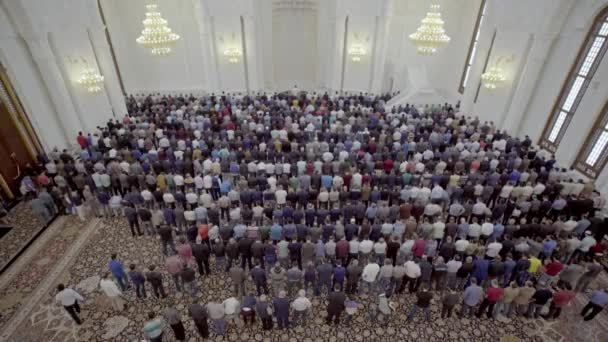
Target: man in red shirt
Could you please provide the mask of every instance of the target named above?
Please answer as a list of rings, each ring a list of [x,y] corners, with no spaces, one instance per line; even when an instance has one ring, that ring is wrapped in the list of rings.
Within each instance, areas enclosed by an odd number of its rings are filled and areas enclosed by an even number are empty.
[[[487,308],[487,318],[493,318],[494,307],[499,300],[503,297],[504,293],[504,289],[498,285],[496,278],[491,281],[491,286],[486,290],[486,294],[484,299],[482,302],[476,315],[479,319],[486,309]]]
[[[341,240],[336,243],[336,258],[342,261],[343,264],[346,264],[348,257],[349,244],[347,240],[343,237],[342,236]]]
[[[562,309],[568,305],[575,296],[575,294],[572,290],[570,284],[565,283],[555,292],[550,306],[548,314],[543,316],[546,319],[556,319],[560,316]]]
[[[544,267],[544,271],[539,279],[539,283],[544,284],[550,286],[555,278],[562,270],[564,266],[560,261],[552,257],[549,261]]]
[[[77,141],[79,145],[80,145],[83,150],[86,149],[88,144],[86,138],[83,134],[82,132],[79,132],[77,137]]]

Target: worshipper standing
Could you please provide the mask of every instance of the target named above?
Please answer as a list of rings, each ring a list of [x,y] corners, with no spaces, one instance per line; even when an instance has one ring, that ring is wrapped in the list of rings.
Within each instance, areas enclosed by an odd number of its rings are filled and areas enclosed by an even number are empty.
[[[173,331],[175,336],[175,339],[179,341],[183,341],[186,339],[184,326],[182,322],[181,315],[174,305],[167,307],[164,311],[163,315],[165,319],[165,321],[169,324]]]
[[[240,314],[241,314],[244,323],[253,325],[255,322],[255,311],[256,299],[253,293],[249,293],[243,297],[243,301]]]
[[[144,336],[150,340],[150,342],[163,342],[163,328],[165,323],[161,317],[157,317],[156,313],[152,312],[148,312],[148,321],[145,323],[143,328]]]
[[[183,266],[181,259],[178,255],[174,255],[167,257],[165,262],[166,268],[168,272],[172,277],[174,281],[177,292],[182,292],[182,282],[181,273]]]
[[[583,316],[584,321],[588,321],[592,319],[605,308],[608,307],[608,291],[604,289],[599,289],[592,292],[591,298],[586,306],[582,310],[580,315]]]
[[[473,277],[470,280],[470,284],[465,290],[463,294],[463,301],[460,314],[461,318],[466,315],[470,317],[473,315],[475,307],[482,302],[484,298],[484,294],[483,289],[477,283],[477,279]]]
[[[523,287],[520,287],[519,292],[514,302],[517,306],[516,314],[524,314],[528,311],[529,307],[532,303],[531,302],[536,290],[534,286],[532,281],[527,281]]]
[[[338,286],[334,287],[334,291],[329,294],[328,297],[327,311],[326,324],[331,325],[332,323],[339,324],[340,317],[342,313],[345,309],[345,304],[347,297],[341,290]]]
[[[414,318],[419,309],[420,309],[424,312],[426,321],[430,323],[431,316],[430,307],[432,300],[433,296],[431,292],[424,287],[422,287],[421,290],[416,293],[417,300],[410,311],[407,318],[407,323],[411,322]]]
[[[125,291],[128,286],[128,280],[127,275],[121,262],[117,258],[117,254],[115,253],[111,255],[111,259],[108,265],[110,271],[112,275],[116,281],[121,291]]]
[[[534,318],[538,318],[541,312],[544,307],[548,302],[548,301],[552,299],[553,295],[552,291],[545,285],[539,284],[540,286],[535,292],[532,297],[532,301],[530,302],[526,316],[529,318],[533,316]]]
[[[146,279],[151,285],[153,289],[153,292],[156,298],[160,298],[162,295],[162,298],[166,298],[166,295],[163,284],[163,276],[161,272],[157,271],[155,265],[150,265],[148,268],[149,271],[145,274]]]
[[[271,330],[273,326],[272,313],[272,308],[268,302],[266,295],[261,295],[256,303],[255,308],[257,315],[261,318],[263,330]]]
[[[576,295],[572,290],[572,287],[568,284],[563,284],[553,295],[552,302],[551,300],[549,311],[544,317],[546,319],[556,319],[560,316],[562,309],[568,305]]]
[[[74,320],[76,324],[81,325],[83,321],[79,318],[80,308],[78,301],[84,302],[83,297],[75,291],[69,288],[65,288],[65,284],[58,284],[57,289],[58,292],[55,297],[56,302],[60,303]]]
[[[223,301],[223,304],[226,323],[228,324],[232,322],[238,327],[242,325],[239,317],[241,310],[241,302],[235,297],[230,297]]]
[[[271,269],[270,273],[270,277],[273,290],[276,296],[278,296],[281,290],[285,290],[285,285],[287,277],[287,273],[286,272],[279,264],[276,265]]]
[[[221,303],[211,301],[206,306],[206,310],[209,318],[213,322],[212,327],[216,334],[220,335],[224,335],[226,331],[226,325],[224,305]]]
[[[130,264],[129,269],[128,275],[135,288],[137,298],[144,299],[148,296],[146,294],[145,283],[145,278],[143,274],[137,270],[136,264]]]
[[[282,290],[278,293],[278,298],[275,298],[272,303],[273,309],[274,314],[277,320],[277,324],[279,329],[289,329],[289,313],[290,305],[289,301],[286,297],[287,295],[286,291]]]
[[[192,253],[196,262],[198,269],[200,275],[210,275],[211,271],[209,263],[210,253],[211,253],[209,245],[206,243],[196,243],[192,245]]]
[[[372,262],[366,265],[363,270],[362,275],[362,282],[367,288],[367,293],[370,294],[372,293],[376,280],[377,277],[380,271],[380,266],[376,263],[372,261]]]
[[[262,289],[264,292],[264,294],[268,295],[269,291],[268,291],[266,271],[262,268],[257,263],[251,271],[251,277],[256,287],[257,293],[259,297],[262,293]]]
[[[306,318],[309,314],[309,310],[312,306],[311,302],[306,296],[306,291],[302,289],[298,291],[298,297],[291,303],[291,307],[294,313],[293,324],[296,325],[305,325],[306,321]]]
[[[184,289],[189,289],[192,297],[196,297],[196,292],[197,294],[198,289],[196,281],[196,272],[186,263],[184,263],[180,272],[180,276],[183,283]]]
[[[188,311],[189,315],[192,319],[197,330],[200,336],[204,339],[209,338],[209,328],[207,320],[207,312],[204,307],[199,304],[190,304],[188,307]]]
[[[449,288],[448,292],[443,296],[442,301],[442,305],[441,318],[450,318],[452,314],[452,312],[459,300],[459,294],[453,288]]]
[[[493,279],[491,282],[491,286],[486,289],[485,297],[482,302],[476,315],[479,319],[487,308],[487,315],[488,319],[494,318],[494,312],[495,312],[494,308],[496,304],[500,301],[504,294],[504,288],[500,287],[497,280]]]
[[[115,310],[120,311],[124,310],[124,303],[122,299],[123,294],[118,288],[115,282],[111,279],[111,275],[108,271],[100,281],[100,287],[109,299],[112,306]]]
[[[239,266],[235,264],[235,265],[231,267],[229,272],[233,285],[234,292],[236,296],[244,296],[245,292],[245,282],[247,277],[244,269]]]
[[[497,313],[503,313],[501,314],[508,318],[510,317],[515,299],[518,297],[520,290],[516,282],[512,281],[509,286],[505,288],[503,296],[497,308]]]

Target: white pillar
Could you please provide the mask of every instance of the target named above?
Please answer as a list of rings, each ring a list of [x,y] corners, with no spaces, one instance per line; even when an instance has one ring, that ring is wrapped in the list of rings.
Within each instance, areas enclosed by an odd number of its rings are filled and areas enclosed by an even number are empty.
[[[243,44],[246,49],[246,59],[249,85],[249,91],[254,94],[258,92],[262,87],[260,83],[260,77],[258,67],[258,61],[259,57],[258,53],[258,46],[261,46],[261,42],[257,42],[256,29],[254,18],[251,16],[247,15],[242,17],[243,18],[244,34],[244,40]]]
[[[378,17],[379,22],[378,25],[378,31],[376,34],[376,41],[374,41],[374,48],[375,52],[369,92],[380,93],[383,85],[387,54],[388,46],[389,27],[391,18],[392,2],[391,0],[385,0],[382,16]]]
[[[104,77],[104,84],[106,92],[110,101],[115,118],[122,118],[127,112],[124,96],[120,84],[120,82],[111,52],[111,48],[107,40],[105,27],[101,27],[97,28],[89,28],[89,35],[97,61],[98,67]]]
[[[329,21],[333,26],[333,37],[329,40],[331,43],[329,51],[335,51],[331,57],[331,61],[327,64],[328,66],[327,74],[329,88],[335,91],[341,91],[343,72],[343,57],[344,41],[346,32],[345,24],[346,16],[337,16]]]
[[[61,121],[61,125],[68,139],[68,145],[73,146],[76,142],[76,137],[79,131],[83,131],[84,126],[80,118],[77,113],[55,57],[52,52],[50,45],[47,39],[43,37],[26,37],[25,41],[41,74],[43,80],[50,95],[50,98]]]
[[[216,61],[214,46],[215,42],[212,29],[212,23],[213,19],[206,5],[206,1],[200,0],[192,0],[199,29],[199,33],[202,49],[202,61],[206,78],[205,83],[207,86],[209,92],[215,92],[217,93],[220,88],[219,70]]]
[[[529,56],[523,69],[518,83],[516,87],[512,103],[508,110],[507,114],[503,118],[499,127],[503,127],[506,131],[515,136],[519,135],[523,118],[540,78],[541,73],[556,35],[552,34],[535,38],[530,51]]]

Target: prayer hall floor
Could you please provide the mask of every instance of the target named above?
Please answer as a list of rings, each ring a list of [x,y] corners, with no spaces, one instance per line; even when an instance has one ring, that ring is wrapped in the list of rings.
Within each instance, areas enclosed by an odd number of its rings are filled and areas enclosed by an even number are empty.
[[[142,301],[136,300],[133,290],[127,291],[128,303],[123,313],[114,311],[98,287],[100,277],[106,270],[110,254],[115,251],[125,266],[134,263],[140,266],[154,264],[164,271],[164,263],[159,240],[153,237],[132,238],[125,219],[95,219],[82,223],[75,217],[57,219],[41,238],[42,243],[32,246],[33,250],[24,255],[25,262],[12,265],[22,267],[13,278],[32,278],[30,282],[1,281],[0,300],[3,317],[0,323],[0,341],[134,341],[143,339],[142,328],[149,310],[161,313],[167,303],[174,303],[181,313],[189,341],[201,341],[186,311],[187,305],[193,301],[189,294],[177,293],[169,277],[165,276],[165,288],[170,295],[163,301],[150,297],[152,289],[148,289],[148,299]],[[366,318],[370,300],[366,295],[358,296],[359,310],[352,323],[342,322],[338,327],[324,324],[325,304],[321,297],[313,297],[313,310],[305,326],[293,327],[286,331],[279,330],[263,331],[258,319],[254,327],[237,328],[231,325],[224,337],[212,334],[210,340],[219,341],[385,341],[549,341],[608,341],[608,313],[602,312],[591,322],[583,322],[578,313],[588,300],[588,294],[579,294],[570,306],[565,309],[558,321],[548,322],[542,319],[531,320],[519,318],[506,321],[502,317],[495,321],[486,319],[440,319],[440,306],[434,303],[432,307],[432,321],[426,324],[419,315],[412,323],[405,323],[406,315],[414,301],[414,295],[404,294],[390,298],[397,302],[397,312],[384,328]],[[199,291],[195,301],[203,305],[212,300],[222,301],[232,295],[230,278],[214,267],[212,276],[199,278]],[[55,285],[60,282],[73,286],[85,299],[82,310],[83,325],[77,327],[62,307],[54,303]],[[604,272],[599,282],[592,284],[591,289],[608,283],[608,278]],[[165,330],[165,341],[174,341],[173,334],[168,325]],[[8,312],[4,310],[10,300],[19,304]],[[24,271],[34,272],[18,276]],[[248,282],[248,291],[254,287]],[[26,291],[26,296],[18,291]],[[435,294],[435,303],[439,300]]]

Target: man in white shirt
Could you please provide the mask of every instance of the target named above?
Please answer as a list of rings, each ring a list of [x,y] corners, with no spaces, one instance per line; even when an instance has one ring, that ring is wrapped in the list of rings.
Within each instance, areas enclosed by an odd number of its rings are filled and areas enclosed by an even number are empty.
[[[275,193],[276,202],[277,204],[282,206],[286,204],[286,200],[287,192],[281,187],[279,187],[279,188]]]
[[[372,263],[367,264],[363,270],[362,274],[363,286],[367,285],[368,291],[368,293],[371,293],[373,285],[374,285],[376,278],[380,270],[380,266],[376,263],[374,262],[370,262]]]
[[[293,321],[294,325],[304,325],[306,322],[306,317],[309,313],[309,309],[312,307],[312,303],[306,296],[306,291],[302,289],[298,291],[298,297],[291,303],[291,307],[294,311],[294,316]]]
[[[403,280],[397,293],[402,293],[409,284],[409,292],[412,293],[416,290],[418,281],[418,279],[421,275],[421,268],[417,263],[412,260],[408,260],[404,265],[405,269],[405,275]]]
[[[109,272],[104,275],[104,278],[100,282],[100,287],[109,299],[113,308],[118,311],[122,311],[124,308],[124,304],[121,298],[122,293],[119,289],[116,284],[112,279]]]
[[[71,289],[67,288],[62,284],[60,284],[56,287],[58,292],[55,298],[56,302],[60,303],[79,326],[83,321],[79,318],[78,313],[80,313],[80,309],[78,301],[84,301],[83,297],[75,291]]]

